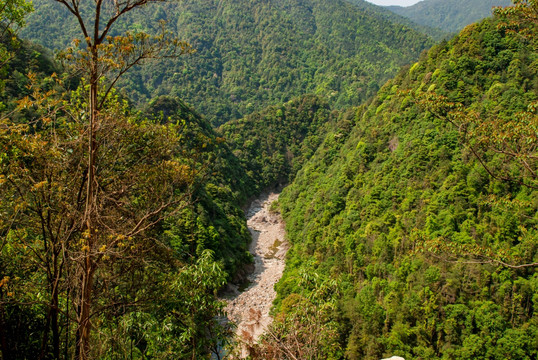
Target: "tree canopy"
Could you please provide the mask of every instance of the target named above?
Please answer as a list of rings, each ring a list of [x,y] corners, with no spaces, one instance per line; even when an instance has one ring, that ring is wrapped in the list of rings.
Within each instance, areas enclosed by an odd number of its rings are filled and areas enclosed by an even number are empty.
[[[453,39],[436,46],[386,84],[371,102],[357,109],[349,127],[338,126],[328,134],[312,158],[304,164],[293,183],[282,194],[279,201],[292,245],[285,274],[278,286],[280,316],[293,318],[300,313],[286,305],[306,293],[300,286],[303,274],[317,274],[324,281],[337,280],[339,294],[336,306],[324,323],[328,330],[336,320],[341,352],[336,357],[378,359],[390,354],[408,358],[451,359],[492,358],[531,359],[537,356],[536,298],[538,250],[536,241],[538,212],[533,174],[536,170],[536,105],[537,95],[536,51],[526,32],[507,29],[507,19],[497,18],[469,26]],[[520,9],[507,11],[516,17],[533,7],[526,1]],[[535,23],[527,21],[522,24],[532,34],[536,33]],[[329,347],[318,351],[327,357],[335,348]],[[291,335],[296,328],[288,328],[282,333]]]

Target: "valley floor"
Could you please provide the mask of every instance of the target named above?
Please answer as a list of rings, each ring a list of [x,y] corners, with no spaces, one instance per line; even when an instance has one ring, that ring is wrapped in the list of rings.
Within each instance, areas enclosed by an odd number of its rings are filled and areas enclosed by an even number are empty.
[[[254,272],[248,276],[249,285],[242,293],[237,292],[230,298],[226,309],[229,318],[237,323],[237,334],[245,342],[256,341],[265,330],[272,320],[269,314],[272,303],[276,296],[274,286],[282,276],[285,264],[284,258],[289,247],[285,239],[284,223],[279,213],[270,212],[271,204],[278,199],[279,193],[269,193],[261,196],[251,204],[246,214],[248,220],[247,223],[253,239],[249,250],[255,256]]]

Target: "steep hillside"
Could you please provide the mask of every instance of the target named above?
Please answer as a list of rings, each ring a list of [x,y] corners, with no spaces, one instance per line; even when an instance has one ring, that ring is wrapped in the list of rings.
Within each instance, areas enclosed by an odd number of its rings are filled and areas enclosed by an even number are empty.
[[[332,126],[337,115],[336,111],[332,112],[326,100],[312,95],[307,95],[290,101],[279,106],[273,106],[239,120],[233,120],[221,126],[218,130],[226,140],[228,145],[240,161],[243,168],[248,176],[256,186],[256,192],[260,192],[268,187],[287,184],[295,175],[297,171],[312,154],[324,139],[325,131]]]
[[[491,16],[493,7],[498,6],[509,6],[512,2],[509,0],[423,0],[409,7],[393,6],[386,7],[395,13],[410,19],[414,22],[425,26],[436,27],[448,32],[457,32],[467,25],[484,18]]]
[[[354,117],[330,132],[311,160],[303,166],[292,185],[285,189],[279,200],[291,245],[284,277],[277,286],[279,311],[273,330],[287,349],[295,350],[293,339],[315,345],[315,353],[322,358],[379,359],[395,354],[410,359],[532,359],[538,357],[538,297],[538,193],[536,189],[536,167],[538,78],[535,25],[529,25],[527,38],[501,30],[497,21],[488,20],[468,27],[450,42],[438,45],[384,86],[370,103],[358,109]],[[281,347],[268,337],[260,352],[272,354]],[[511,157],[508,146],[515,141],[517,152],[529,148],[530,155]]]
[[[1,102],[0,110],[4,110],[3,105],[13,109],[13,100],[18,99],[24,95],[28,95],[31,91],[27,88],[29,81],[26,75],[30,72],[35,73],[37,77],[46,77],[53,73],[62,71],[62,68],[52,60],[52,56],[50,52],[38,45],[17,39],[16,41],[7,43],[5,49],[10,55],[6,60],[0,64],[0,104]]]
[[[145,108],[143,114],[152,121],[168,126],[182,124],[182,132],[177,140],[184,150],[180,157],[194,161],[201,172],[191,195],[191,203],[175,215],[164,222],[159,230],[160,234],[169,240],[185,261],[198,257],[206,249],[212,250],[217,260],[221,261],[230,279],[250,260],[247,250],[250,239],[241,207],[248,196],[255,194],[255,185],[251,179],[247,177],[242,165],[225,143],[214,131],[208,122],[178,99],[167,97],[159,97],[151,101]]]
[[[294,97],[308,93],[326,96],[335,107],[341,107],[358,104],[376,92],[380,84],[395,74],[400,67],[415,60],[422,50],[432,45],[432,40],[408,27],[392,23],[384,17],[358,7],[343,0],[276,0],[272,1],[252,0],[227,1],[207,0],[182,0],[147,7],[118,25],[116,32],[127,28],[152,30],[159,20],[165,20],[169,29],[182,39],[190,42],[198,52],[190,56],[168,60],[137,70],[124,79],[121,85],[137,103],[141,103],[159,95],[179,96],[215,124],[221,124],[231,119],[237,119],[272,104],[284,103]],[[34,5],[36,10],[28,19],[28,24],[22,35],[50,48],[62,48],[74,38],[80,38],[74,19],[57,3],[44,0],[35,0]]]

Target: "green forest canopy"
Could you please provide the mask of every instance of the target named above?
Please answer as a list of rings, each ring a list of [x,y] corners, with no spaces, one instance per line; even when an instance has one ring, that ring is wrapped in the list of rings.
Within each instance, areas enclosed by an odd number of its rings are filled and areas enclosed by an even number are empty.
[[[216,125],[261,110],[269,105],[283,103],[303,94],[311,93],[327,97],[331,105],[340,108],[358,104],[374,94],[382,83],[395,74],[401,66],[415,60],[422,51],[433,44],[429,38],[408,26],[394,23],[382,15],[367,11],[345,1],[305,0],[252,1],[182,0],[149,6],[136,14],[127,16],[115,29],[116,33],[122,33],[128,29],[155,32],[159,21],[164,20],[169,30],[192,45],[198,51],[191,56],[154,63],[151,67],[142,67],[124,77],[120,85],[135,103],[141,104],[156,96],[169,95],[181,98]],[[36,11],[28,18],[28,25],[22,32],[23,36],[52,49],[62,49],[78,36],[75,20],[53,1],[35,0]]]
[[[536,155],[536,104],[538,97],[536,38],[507,31],[498,18],[469,26],[452,40],[435,47],[385,85],[371,102],[357,109],[351,123],[342,121],[327,136],[312,158],[304,164],[293,183],[283,191],[279,201],[291,245],[285,273],[277,287],[280,312],[275,329],[283,339],[298,333],[297,324],[313,338],[328,339],[318,350],[319,358],[378,359],[392,354],[409,358],[448,359],[532,359],[538,357],[538,326],[536,312],[538,285],[538,248],[537,235],[538,207],[535,176],[515,158],[506,155],[509,144],[505,136],[504,153],[498,150],[494,132],[488,126],[491,142],[483,142],[483,124],[514,129],[514,143],[527,142],[532,169],[537,170]],[[523,24],[527,34],[536,35],[536,24]],[[330,296],[325,292],[333,280],[337,285]],[[520,127],[526,127],[530,136],[521,137]],[[307,322],[322,319],[315,328]],[[487,170],[504,177],[493,178]],[[267,350],[274,343],[267,339]]]
[[[103,230],[107,242],[95,250],[101,261],[96,284],[94,323],[100,329],[92,336],[92,356],[112,359],[130,353],[134,358],[205,357],[227,338],[229,330],[214,320],[223,311],[214,294],[252,259],[246,250],[249,237],[240,203],[267,185],[294,180],[281,196],[280,204],[292,245],[284,278],[279,284],[274,330],[278,342],[267,337],[256,351],[270,359],[298,341],[301,353],[310,358],[376,359],[395,354],[410,358],[447,359],[535,359],[538,355],[537,272],[536,130],[537,75],[536,24],[524,21],[537,13],[523,1],[518,9],[508,11],[503,19],[488,20],[466,28],[456,38],[435,47],[381,88],[375,97],[360,107],[340,112],[332,111],[328,101],[318,96],[302,96],[223,125],[216,134],[211,125],[176,97],[162,96],[143,104],[141,113],[132,109],[128,100],[114,92],[103,110],[104,143],[100,150],[102,191],[107,193],[106,216],[130,219]],[[4,65],[0,130],[0,341],[2,356],[27,359],[73,357],[76,337],[77,259],[85,234],[77,224],[87,147],[83,139],[87,126],[85,82],[63,80],[62,70],[35,48],[5,46],[16,55]],[[174,203],[163,220],[133,237],[122,237],[113,232],[146,214],[165,195]],[[507,151],[517,147],[517,157]]]
[[[466,26],[483,18],[492,16],[492,9],[497,6],[501,6],[505,7],[512,4],[511,0],[423,0],[409,7],[394,6],[387,6],[388,9],[415,22],[424,26],[428,26],[438,28],[451,33],[458,32]]]

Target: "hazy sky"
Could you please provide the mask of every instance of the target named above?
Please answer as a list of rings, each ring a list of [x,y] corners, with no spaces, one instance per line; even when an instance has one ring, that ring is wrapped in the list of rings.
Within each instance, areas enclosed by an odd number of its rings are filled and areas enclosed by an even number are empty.
[[[365,0],[378,5],[394,5],[407,6],[412,5],[422,0]]]

